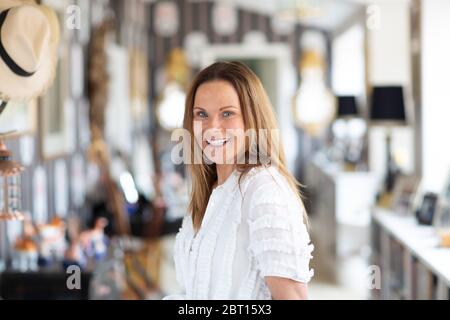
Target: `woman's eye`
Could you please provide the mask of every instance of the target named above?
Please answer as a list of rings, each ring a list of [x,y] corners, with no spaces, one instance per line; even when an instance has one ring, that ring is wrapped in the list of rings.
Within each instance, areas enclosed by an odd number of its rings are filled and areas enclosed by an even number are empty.
[[[225,111],[223,114],[224,117],[228,117],[232,115],[232,112],[228,111]]]
[[[206,118],[207,115],[206,114],[204,111],[199,111],[198,113],[197,111],[197,116],[201,118]]]

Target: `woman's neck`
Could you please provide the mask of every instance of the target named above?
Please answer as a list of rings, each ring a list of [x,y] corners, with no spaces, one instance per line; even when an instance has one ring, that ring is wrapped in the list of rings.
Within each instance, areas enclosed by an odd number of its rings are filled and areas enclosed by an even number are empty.
[[[215,185],[220,185],[224,183],[231,174],[233,172],[235,165],[233,164],[216,164],[217,178],[218,176],[217,184]]]

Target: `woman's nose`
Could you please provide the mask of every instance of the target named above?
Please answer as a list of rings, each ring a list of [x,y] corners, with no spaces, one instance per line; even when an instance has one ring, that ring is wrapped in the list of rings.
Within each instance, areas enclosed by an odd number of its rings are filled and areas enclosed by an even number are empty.
[[[216,129],[221,130],[222,128],[222,123],[219,117],[220,116],[213,116],[212,118],[211,116],[208,122],[206,130],[207,129],[211,129],[209,130]]]

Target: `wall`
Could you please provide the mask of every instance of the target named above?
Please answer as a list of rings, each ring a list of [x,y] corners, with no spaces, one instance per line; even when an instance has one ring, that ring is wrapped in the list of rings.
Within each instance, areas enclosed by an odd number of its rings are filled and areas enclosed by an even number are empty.
[[[368,53],[368,80],[369,86],[386,85],[402,85],[404,89],[409,127],[398,128],[392,128],[392,149],[404,173],[410,174],[416,171],[416,162],[414,148],[414,132],[415,124],[414,105],[411,99],[412,81],[411,71],[410,16],[410,0],[391,1],[387,0],[366,1],[368,6],[366,25],[367,29]],[[379,127],[371,127],[369,133],[369,166],[378,176],[380,182],[384,177],[386,165],[386,148],[385,143],[386,129]]]
[[[422,115],[423,135],[423,187],[428,190],[440,192],[449,176],[450,172],[450,150],[448,146],[448,137],[450,137],[450,94],[448,77],[450,73],[450,43],[447,39],[450,32],[450,2],[446,0],[436,0],[432,1],[422,1],[422,65],[422,100],[423,104]]]

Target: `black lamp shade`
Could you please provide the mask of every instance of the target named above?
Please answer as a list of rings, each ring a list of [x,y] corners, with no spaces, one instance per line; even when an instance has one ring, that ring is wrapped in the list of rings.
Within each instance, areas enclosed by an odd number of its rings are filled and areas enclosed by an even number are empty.
[[[340,117],[346,117],[357,116],[358,112],[356,102],[356,98],[353,96],[339,96],[338,99],[338,112],[337,116]]]
[[[375,121],[402,122],[402,123],[406,122],[405,109],[403,90],[402,86],[379,86],[373,88],[370,118]]]

